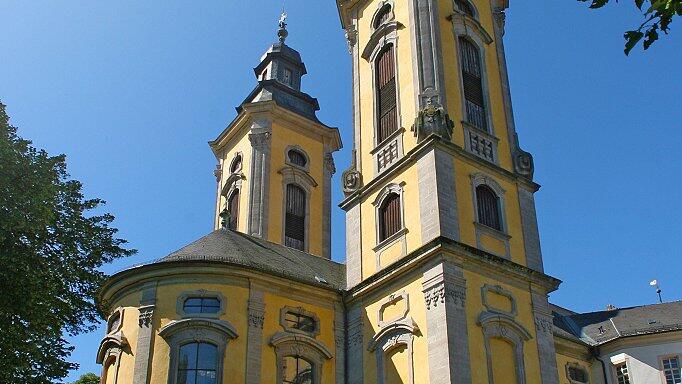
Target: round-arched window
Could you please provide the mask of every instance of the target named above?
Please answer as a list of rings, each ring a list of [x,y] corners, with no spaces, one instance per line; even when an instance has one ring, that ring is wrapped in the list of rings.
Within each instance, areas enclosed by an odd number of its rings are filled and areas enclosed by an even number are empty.
[[[231,173],[235,173],[242,169],[242,157],[241,155],[237,155],[233,160],[230,167],[230,171]]]
[[[389,20],[390,20],[391,16],[392,9],[390,4],[385,4],[377,14],[375,17],[373,24],[373,28],[376,29]]]

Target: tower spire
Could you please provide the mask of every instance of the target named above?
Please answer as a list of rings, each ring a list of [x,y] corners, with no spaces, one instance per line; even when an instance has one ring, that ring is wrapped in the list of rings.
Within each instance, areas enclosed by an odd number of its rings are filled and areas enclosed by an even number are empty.
[[[284,9],[284,5],[281,13],[278,25],[279,25],[278,36],[281,44],[284,44],[287,37],[288,36],[287,25],[286,21],[288,16]]]

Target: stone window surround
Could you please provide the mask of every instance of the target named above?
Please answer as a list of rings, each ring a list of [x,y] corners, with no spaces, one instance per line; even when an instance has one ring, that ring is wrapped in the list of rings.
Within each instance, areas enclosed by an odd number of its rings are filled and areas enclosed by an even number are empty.
[[[124,316],[125,311],[123,307],[119,307],[115,309],[107,319],[107,334],[113,334],[121,330],[122,326],[123,326]],[[121,316],[120,317],[120,321],[118,326],[116,329],[112,329],[111,326],[115,315]]]
[[[491,313],[498,313],[507,315],[513,317],[515,317],[518,313],[517,305],[516,300],[511,292],[499,285],[484,284],[484,285],[481,289],[481,293],[483,304],[487,310]],[[491,306],[488,301],[488,292],[492,292],[505,297],[509,299],[511,304],[511,311],[509,312]]]
[[[511,237],[508,233],[507,227],[506,210],[505,200],[504,196],[506,192],[492,177],[480,172],[471,173],[471,186],[472,200],[474,212],[474,223],[476,234],[477,248],[496,254],[490,250],[484,248],[480,237],[485,234],[501,241],[505,244],[505,255],[496,255],[507,259],[511,259],[510,248],[510,241]],[[491,188],[493,192],[497,195],[499,204],[499,213],[502,230],[497,230],[480,223],[478,216],[478,208],[476,188],[481,185],[485,185]]]
[[[479,12],[477,8],[473,2],[468,0],[461,0],[466,3],[467,3],[473,12],[474,16],[473,18],[476,22],[479,18]],[[453,8],[454,12],[471,20],[471,16],[465,14],[457,9],[457,8],[453,1]]]
[[[414,384],[414,360],[413,345],[414,337],[419,334],[419,327],[410,316],[405,319],[387,324],[372,337],[367,350],[375,353],[376,365],[377,384],[385,384],[384,369],[384,362],[386,355],[396,348],[401,346],[406,347],[407,351],[408,365],[408,384]]]
[[[243,169],[244,158],[243,153],[240,151],[234,154],[232,159],[230,162],[228,170],[230,174],[241,173]],[[240,164],[238,168],[233,171],[232,170],[235,164],[238,160],[240,160]]]
[[[379,29],[384,25],[394,20],[395,16],[394,9],[395,5],[393,0],[383,0],[378,3],[375,11],[371,18],[371,28],[372,32],[373,32]],[[377,19],[382,11],[388,7],[389,9],[389,16],[387,20],[383,23],[375,27],[377,24]]]
[[[107,375],[107,371],[113,364],[115,371],[113,381],[114,382],[105,384],[117,384],[118,382],[119,371],[122,352],[122,347],[121,346],[117,347],[108,347],[101,357],[98,351],[97,363],[102,364],[102,371],[100,376],[103,384],[105,382]]]
[[[660,372],[662,383],[667,383],[665,376],[665,370],[663,364],[663,360],[668,359],[672,359],[676,358],[678,361],[678,366],[682,361],[680,361],[680,355],[678,354],[673,353],[671,354],[666,354],[658,356],[658,360],[659,364]],[[679,369],[682,369],[682,365],[681,368]]]
[[[401,23],[394,20],[394,14],[390,19],[377,28],[373,30],[368,42],[362,52],[361,57],[371,64],[372,74],[373,126],[373,150],[371,151],[374,158],[375,175],[379,173],[377,161],[377,154],[392,141],[397,140],[398,159],[403,156],[403,150],[402,135],[405,131],[402,125],[400,102],[400,85],[399,83],[400,75],[397,57],[398,43],[398,36],[397,31],[405,26]],[[394,64],[394,70],[396,81],[396,121],[398,129],[382,142],[378,142],[378,100],[376,96],[376,86],[377,81],[376,60],[380,52],[389,44],[393,44]],[[385,0],[380,2],[371,23],[385,5],[391,5],[391,13],[393,14],[393,0]]]
[[[224,209],[227,209],[228,205],[229,198],[237,191],[241,192],[243,182],[246,178],[241,170],[236,173],[231,174],[225,181],[222,189],[221,194],[225,199]]]
[[[282,192],[283,196],[282,205],[282,231],[281,238],[282,244],[285,244],[286,228],[286,193],[288,184],[292,184],[302,188],[306,194],[306,206],[304,230],[304,247],[303,251],[308,252],[309,250],[310,222],[310,209],[312,190],[318,186],[317,182],[306,172],[299,167],[287,165],[279,170],[279,172],[282,176]]]
[[[481,328],[484,336],[484,344],[486,353],[488,376],[489,384],[494,384],[493,379],[493,358],[490,344],[490,340],[494,338],[502,339],[510,343],[514,349],[517,384],[526,384],[525,366],[524,359],[524,343],[532,338],[531,334],[520,324],[515,321],[511,316],[495,312],[485,311],[479,315],[478,324]]]
[[[238,337],[236,330],[228,321],[202,318],[190,318],[181,320],[173,321],[160,329],[158,335],[168,342],[170,349],[168,384],[177,384],[178,357],[181,346],[189,343],[198,342],[210,343],[216,346],[218,350],[217,357],[216,378],[218,383],[222,383],[222,374],[226,350],[229,341]]]
[[[458,71],[457,75],[460,79],[459,83],[460,89],[460,94],[464,95],[464,86],[461,79],[462,65],[462,59],[458,40],[462,37],[467,39],[471,42],[478,48],[481,68],[481,77],[488,129],[486,133],[495,137],[495,131],[493,122],[489,84],[489,78],[487,68],[485,50],[487,45],[492,43],[493,39],[478,21],[464,14],[458,12],[449,17],[452,24],[452,30],[454,38],[455,52],[458,63]],[[461,116],[466,116],[466,101],[462,96],[461,105]]]
[[[303,148],[298,145],[291,145],[286,148],[285,153],[285,164],[295,167],[309,173],[310,167],[310,159],[307,153]],[[301,166],[297,164],[295,164],[290,161],[289,154],[292,151],[296,151],[303,155],[306,161],[305,166]]]
[[[589,382],[589,371],[584,367],[578,363],[576,362],[568,362],[565,366],[565,371],[566,377],[568,380],[570,384],[588,384]],[[578,369],[584,372],[587,378],[588,378],[586,382],[582,382],[573,380],[570,375],[570,370],[571,368],[576,369]]]
[[[325,361],[330,359],[334,356],[325,345],[311,337],[300,333],[278,332],[270,340],[270,345],[275,348],[277,371],[277,384],[283,384],[283,379],[282,362],[285,357],[299,357],[304,359],[311,364],[313,384],[318,384],[322,383],[322,377],[323,365]]]
[[[405,225],[404,212],[404,190],[405,182],[401,182],[400,184],[391,183],[383,188],[372,203],[375,209],[375,238],[376,245],[373,251],[378,252],[392,245],[405,236],[408,231]],[[380,237],[380,208],[386,198],[393,193],[398,194],[400,199],[400,211],[401,227],[402,229],[382,241],[379,241]]]
[[[226,301],[222,293],[215,291],[207,291],[202,289],[200,290],[182,292],[178,297],[176,303],[176,312],[183,318],[206,318],[217,319],[226,313]],[[220,308],[218,312],[214,313],[195,313],[189,314],[184,312],[184,304],[186,300],[191,298],[214,298],[219,300],[220,304]]]
[[[312,312],[306,310],[302,307],[286,306],[280,309],[280,324],[285,332],[302,334],[313,338],[317,337],[320,333],[320,323],[319,316]],[[288,327],[285,320],[285,315],[288,313],[293,313],[304,316],[309,317],[313,319],[315,324],[315,328],[313,332],[308,332],[298,329]]]
[[[402,292],[391,294],[386,298],[379,302],[379,306],[377,310],[377,316],[378,326],[381,328],[390,324],[396,322],[406,319],[410,309],[409,298],[409,294],[405,291],[400,291]],[[399,302],[402,301],[405,303],[405,308],[401,315],[395,318],[385,320],[383,316],[385,309],[390,306]]]

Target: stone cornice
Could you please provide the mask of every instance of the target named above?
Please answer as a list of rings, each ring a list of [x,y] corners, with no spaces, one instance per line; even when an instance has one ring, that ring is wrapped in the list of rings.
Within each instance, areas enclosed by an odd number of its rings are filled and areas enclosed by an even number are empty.
[[[414,251],[410,254],[373,275],[365,279],[356,286],[349,289],[346,296],[347,302],[353,301],[355,298],[363,296],[386,285],[388,281],[394,280],[405,274],[415,270],[421,266],[438,257],[453,259],[457,264],[464,265],[464,269],[499,275],[524,284],[530,283],[548,293],[558,289],[561,281],[553,277],[503,258],[462,243],[443,237],[438,237]]]
[[[346,211],[370,194],[376,192],[376,189],[384,185],[389,180],[394,179],[397,174],[409,166],[415,164],[419,157],[425,152],[434,147],[442,148],[452,155],[465,160],[473,162],[478,166],[488,171],[505,177],[510,181],[519,183],[524,185],[529,189],[534,192],[540,189],[540,185],[531,181],[499,166],[483,160],[468,152],[463,148],[456,144],[442,139],[439,135],[432,134],[407,153],[389,168],[378,176],[368,182],[362,187],[350,195],[339,204],[339,207]]]
[[[240,106],[241,110],[233,120],[219,135],[215,140],[208,142],[215,156],[219,159],[220,151],[227,143],[231,139],[241,133],[242,129],[249,127],[249,122],[254,119],[268,117],[273,121],[280,123],[290,123],[291,126],[304,131],[306,133],[314,133],[323,136],[329,142],[330,150],[335,151],[343,147],[338,127],[330,127],[288,110],[280,106],[274,101],[260,101],[262,102],[247,103]]]

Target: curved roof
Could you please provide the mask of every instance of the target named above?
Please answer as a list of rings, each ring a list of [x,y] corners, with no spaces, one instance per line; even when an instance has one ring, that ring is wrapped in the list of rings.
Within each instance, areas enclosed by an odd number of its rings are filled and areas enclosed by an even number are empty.
[[[324,286],[340,291],[345,288],[345,265],[320,257],[238,232],[225,229],[219,229],[152,263],[154,265],[162,265],[167,263],[188,262],[215,262],[238,266],[296,280],[318,286]]]

